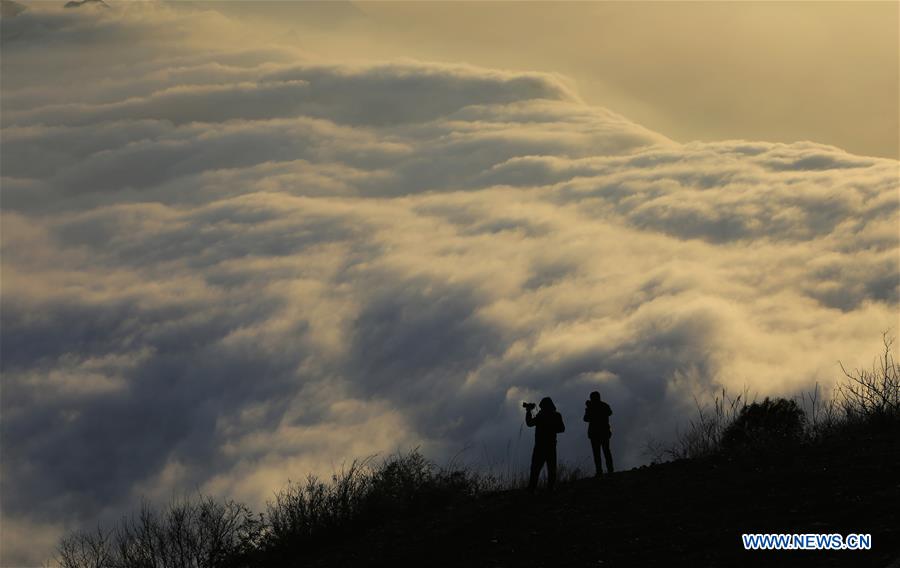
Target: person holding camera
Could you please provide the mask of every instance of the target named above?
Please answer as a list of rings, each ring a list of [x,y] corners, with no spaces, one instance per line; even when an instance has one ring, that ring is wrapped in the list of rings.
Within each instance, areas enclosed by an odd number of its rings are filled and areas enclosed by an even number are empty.
[[[604,457],[608,474],[614,473],[613,462],[610,447],[611,430],[609,419],[612,413],[611,407],[606,403],[602,401],[599,392],[595,391],[590,393],[590,398],[586,402],[584,421],[589,423],[588,434],[591,444],[596,472],[595,476],[599,478],[602,474],[601,463],[601,451]]]
[[[531,416],[535,407],[535,403],[523,403],[526,413],[525,419],[527,427],[535,427],[535,443],[532,456],[529,486],[531,492],[535,491],[541,470],[546,463],[547,469],[547,490],[552,490],[555,484],[557,466],[556,435],[565,431],[565,427],[560,413],[556,411],[555,405],[549,397],[544,397],[539,404],[540,410],[535,416]]]

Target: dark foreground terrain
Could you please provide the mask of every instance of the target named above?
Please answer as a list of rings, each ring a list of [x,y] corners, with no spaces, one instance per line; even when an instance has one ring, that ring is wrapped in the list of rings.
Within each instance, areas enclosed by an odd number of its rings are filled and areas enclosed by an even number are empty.
[[[587,479],[561,485],[554,494],[504,491],[391,522],[297,558],[296,566],[548,566],[648,566],[671,565],[702,566],[900,566],[900,432],[888,431],[813,446],[797,447],[759,458],[750,453],[728,458],[721,457],[673,462],[618,473],[601,480]],[[871,551],[744,551],[741,540],[741,532],[779,533],[871,533]]]

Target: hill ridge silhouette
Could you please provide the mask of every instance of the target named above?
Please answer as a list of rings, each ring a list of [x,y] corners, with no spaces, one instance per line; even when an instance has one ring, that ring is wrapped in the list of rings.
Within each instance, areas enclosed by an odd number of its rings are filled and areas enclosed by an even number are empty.
[[[859,427],[855,437],[841,436],[820,443],[785,446],[762,454],[752,451],[682,459],[639,467],[599,479],[586,478],[559,482],[554,492],[540,491],[535,495],[522,488],[469,492],[475,480],[462,478],[470,473],[465,470],[431,470],[435,484],[422,477],[420,487],[409,487],[410,500],[399,506],[392,500],[429,462],[417,451],[387,459],[374,470],[384,485],[373,492],[386,500],[376,508],[381,518],[351,519],[319,535],[283,532],[274,545],[263,545],[202,563],[198,566],[322,567],[337,566],[509,566],[540,567],[681,565],[708,566],[886,566],[900,558],[900,478],[900,434],[895,420],[886,428]],[[874,547],[868,551],[744,551],[741,533],[871,533]],[[121,563],[71,563],[66,566],[140,566],[140,561]],[[340,487],[341,474],[336,474],[337,494],[349,498],[352,488]],[[296,501],[281,503],[281,514],[289,514]],[[254,523],[252,512],[235,509],[236,517],[245,514]],[[198,507],[192,511],[195,519],[207,514]],[[351,467],[363,467],[366,462],[355,462]]]
[[[795,400],[779,398],[748,402],[743,394],[732,398],[723,390],[711,414],[698,407],[698,416],[666,454],[680,459],[582,480],[577,470],[563,471],[553,492],[547,484],[536,494],[525,489],[525,476],[500,478],[452,463],[442,469],[416,449],[377,461],[372,457],[351,462],[326,481],[310,476],[277,492],[264,513],[256,514],[240,503],[201,496],[177,500],[161,511],[147,504],[113,528],[72,534],[60,543],[58,562],[66,568],[119,568],[144,566],[249,567],[403,566],[639,566],[665,564],[700,566],[895,566],[900,560],[900,369],[893,358],[892,343],[885,334],[884,352],[870,370],[843,370],[845,378],[827,404],[820,402],[817,387],[807,400],[811,403],[808,415]],[[871,550],[799,551],[746,551],[740,536],[744,534],[871,534]]]
[[[752,455],[684,459],[618,472],[608,479],[586,479],[560,484],[555,492],[531,496],[520,489],[491,493],[470,502],[392,522],[323,549],[296,566],[456,566],[462,564],[478,566],[649,566],[662,564],[704,566],[887,566],[900,557],[900,478],[900,448],[897,433],[888,431],[866,436],[858,443],[838,442],[780,452],[775,460],[755,461]],[[740,537],[742,533],[871,533],[874,547],[869,551],[744,551]]]

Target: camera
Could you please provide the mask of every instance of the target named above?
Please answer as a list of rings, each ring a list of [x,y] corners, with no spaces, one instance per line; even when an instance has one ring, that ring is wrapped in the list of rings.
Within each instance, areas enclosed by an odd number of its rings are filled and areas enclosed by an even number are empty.
[[[523,402],[522,406],[527,410],[532,410],[536,407],[536,403]]]

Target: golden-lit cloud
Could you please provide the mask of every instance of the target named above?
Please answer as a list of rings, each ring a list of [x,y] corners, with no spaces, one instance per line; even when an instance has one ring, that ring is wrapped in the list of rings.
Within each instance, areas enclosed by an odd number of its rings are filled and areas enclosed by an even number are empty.
[[[336,24],[319,24],[304,14],[293,14],[289,3],[256,10],[256,18],[274,30],[303,29],[301,22],[310,22],[311,31],[298,32],[297,44],[319,47],[323,53],[339,53],[349,57],[415,55],[436,60],[466,61],[482,65],[566,73],[577,84],[579,93],[590,103],[610,107],[640,123],[680,141],[746,138],[785,142],[813,140],[867,155],[899,158],[900,90],[900,6],[894,2],[562,2],[489,2],[473,4],[462,10],[452,2],[365,2],[357,5],[361,14],[341,13],[339,33],[325,33]]]
[[[419,445],[438,460],[473,445],[495,460],[512,445],[514,467],[529,449],[520,432],[521,400],[552,395],[571,427],[559,442],[562,455],[576,463],[590,453],[577,425],[586,393],[599,388],[615,408],[614,447],[624,466],[637,465],[648,437],[666,440],[692,409],[693,398],[723,387],[787,396],[835,380],[837,360],[865,365],[885,329],[895,327],[900,294],[897,160],[851,154],[828,144],[733,140],[682,144],[582,98],[568,80],[555,74],[401,58],[369,63],[325,58],[260,36],[209,8],[140,4],[65,9],[39,4],[3,21],[2,177],[3,565],[40,562],[49,549],[21,545],[16,536],[31,531],[47,543],[61,530],[116,518],[144,496],[160,499],[196,488],[246,499],[256,506],[284,482],[363,455]]]

